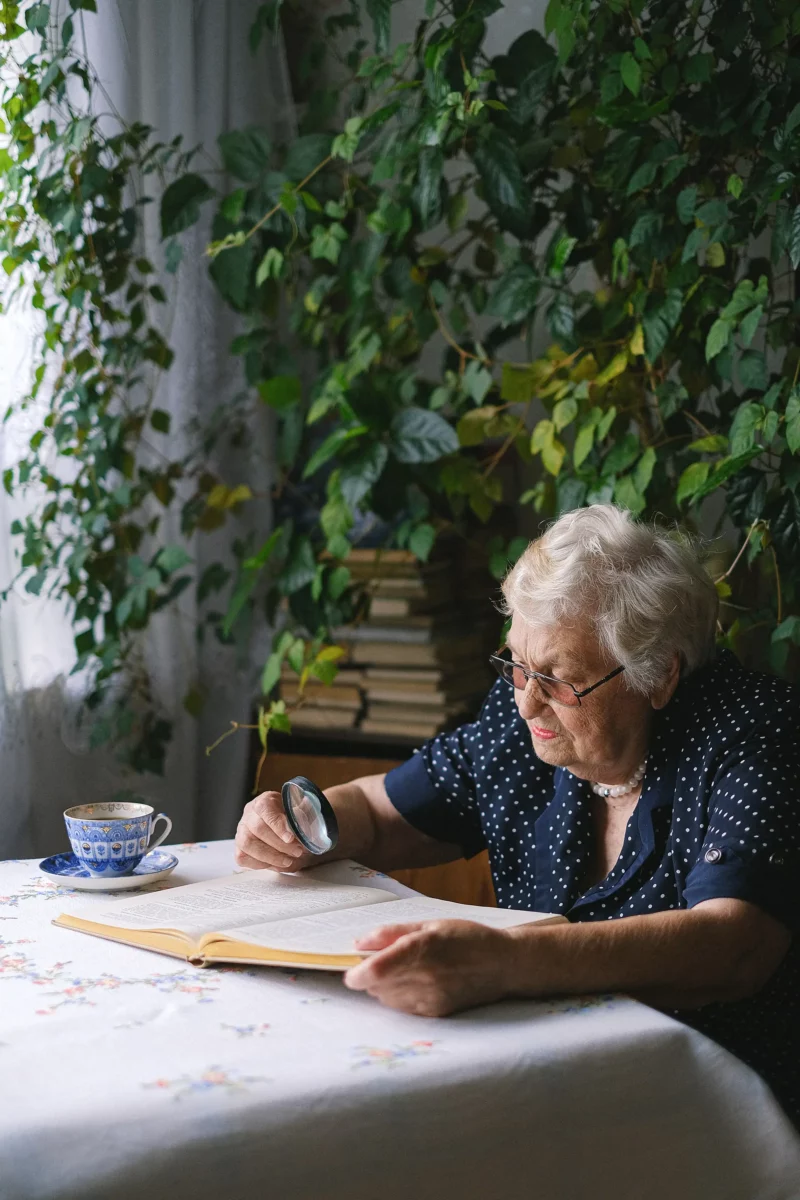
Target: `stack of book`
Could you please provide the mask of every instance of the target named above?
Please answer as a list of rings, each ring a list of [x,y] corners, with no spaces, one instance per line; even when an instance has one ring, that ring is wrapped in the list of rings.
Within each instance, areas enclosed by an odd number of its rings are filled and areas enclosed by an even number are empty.
[[[458,601],[453,564],[447,558],[421,565],[410,552],[399,550],[354,550],[345,562],[355,580],[363,583],[370,597],[369,618],[362,622],[332,631],[334,640],[348,648],[348,662],[362,670],[366,709],[359,727],[363,732],[388,738],[425,739],[472,713],[491,683],[485,659],[493,647],[497,622],[472,620]],[[492,615],[487,595],[485,605],[489,619]]]
[[[331,731],[347,730],[355,727],[363,705],[364,673],[360,670],[347,667],[342,668],[332,684],[327,685],[315,680],[309,680],[303,689],[302,702],[298,707],[294,707],[300,699],[298,675],[286,667],[281,677],[280,688],[281,697],[291,708],[291,721],[293,730],[302,731],[310,730]]]

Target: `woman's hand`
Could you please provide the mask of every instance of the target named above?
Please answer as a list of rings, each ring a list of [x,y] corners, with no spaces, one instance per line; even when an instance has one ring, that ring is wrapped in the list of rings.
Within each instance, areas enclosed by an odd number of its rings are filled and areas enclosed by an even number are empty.
[[[275,791],[269,791],[261,794],[245,806],[235,836],[235,861],[239,866],[254,869],[268,868],[277,871],[299,871],[311,865],[316,858],[302,846],[290,828],[284,812],[281,794]]]
[[[423,922],[383,926],[356,941],[357,949],[377,951],[344,975],[344,982],[350,989],[366,991],[388,1007],[419,1016],[440,1017],[467,1008],[496,1001],[508,994],[507,980],[515,947],[505,932],[463,920],[434,920]]]

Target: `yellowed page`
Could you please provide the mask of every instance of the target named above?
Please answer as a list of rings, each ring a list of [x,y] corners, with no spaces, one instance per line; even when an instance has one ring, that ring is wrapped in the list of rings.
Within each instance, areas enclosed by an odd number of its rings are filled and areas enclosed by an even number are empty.
[[[431,920],[452,919],[474,921],[489,927],[501,929],[534,922],[562,922],[562,917],[525,911],[464,905],[421,896],[410,899],[395,899],[390,906],[331,910],[250,925],[245,929],[227,929],[201,939],[199,945],[205,956],[222,957],[226,952],[226,941],[249,947],[254,960],[263,958],[254,948],[264,947],[265,956],[276,951],[313,956],[351,956],[359,953],[354,946],[354,939],[383,925]]]
[[[359,887],[320,881],[301,874],[291,875],[266,870],[248,872],[137,897],[92,912],[92,924],[106,928],[125,930],[148,930],[171,933],[178,930],[192,944],[200,941],[204,934],[226,931],[241,939],[248,927],[327,910],[394,902],[395,895],[376,887]]]
[[[180,931],[120,930],[75,916],[63,914],[54,920],[53,924],[73,929],[127,944],[140,946],[182,958],[190,958],[193,944]]]

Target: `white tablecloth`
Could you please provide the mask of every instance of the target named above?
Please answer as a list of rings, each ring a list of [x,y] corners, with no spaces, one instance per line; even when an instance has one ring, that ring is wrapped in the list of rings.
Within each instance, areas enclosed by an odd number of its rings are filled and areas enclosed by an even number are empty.
[[[198,969],[170,958],[56,928],[49,922],[64,908],[109,906],[113,898],[61,890],[37,871],[35,862],[6,862],[0,866],[0,1191],[1,1200],[52,1200],[212,1200],[517,1200],[796,1200],[800,1193],[800,1143],[765,1086],[750,1070],[705,1038],[645,1006],[618,996],[546,1002],[509,1002],[442,1020],[415,1018],[384,1009],[366,995],[347,992],[338,976],[267,968]],[[227,874],[233,869],[232,842],[174,847],[181,860],[172,885]]]

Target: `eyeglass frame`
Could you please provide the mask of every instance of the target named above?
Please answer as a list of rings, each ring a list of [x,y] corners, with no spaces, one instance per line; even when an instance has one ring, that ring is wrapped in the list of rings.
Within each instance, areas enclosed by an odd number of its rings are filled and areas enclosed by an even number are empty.
[[[545,675],[539,672],[532,671],[516,661],[502,658],[498,655],[490,655],[489,660],[498,672],[499,676],[513,688],[522,691],[526,690],[528,682],[534,679],[563,685],[570,688],[578,702],[575,706],[558,700],[547,692],[546,688],[542,688],[548,700],[561,707],[581,707],[581,699],[620,674],[626,669],[624,665],[619,666],[599,681],[580,691],[576,689],[574,685],[565,680]],[[525,688],[517,688],[512,679],[506,677],[505,668],[509,666],[521,670],[526,680]]]

